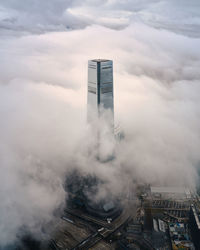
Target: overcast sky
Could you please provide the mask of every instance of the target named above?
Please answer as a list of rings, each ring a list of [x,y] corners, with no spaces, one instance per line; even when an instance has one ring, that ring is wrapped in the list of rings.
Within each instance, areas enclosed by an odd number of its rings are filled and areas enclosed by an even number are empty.
[[[25,225],[33,232],[38,233],[42,225],[52,219],[53,210],[63,204],[65,194],[62,186],[65,174],[75,167],[86,173],[94,173],[106,180],[106,187],[102,187],[99,193],[104,193],[108,187],[115,195],[127,188],[127,184],[134,180],[140,183],[148,183],[155,185],[187,186],[194,189],[198,181],[197,171],[199,167],[200,157],[199,151],[200,145],[200,49],[200,2],[196,0],[187,1],[183,0],[123,0],[72,0],[1,0],[0,5],[0,156],[0,244],[15,241],[18,230]],[[105,58],[112,59],[114,64],[114,82],[115,116],[116,123],[120,123],[126,135],[125,139],[121,144],[116,146],[116,160],[110,165],[97,163],[93,157],[87,157],[86,148],[94,144],[86,124],[87,76],[87,61],[93,58]],[[106,154],[115,146],[108,140],[103,153]]]
[[[193,0],[189,1],[185,0],[179,0],[175,1],[171,0],[90,0],[51,0],[47,1],[31,0],[23,0],[19,1],[15,0],[2,0],[0,4],[0,21],[1,33],[15,31],[19,32],[42,33],[53,30],[56,31],[65,31],[69,29],[79,29],[91,25],[96,24],[115,29],[122,29],[134,22],[141,22],[154,27],[172,30],[177,33],[181,33],[196,37],[199,37],[200,15],[199,10],[200,4],[198,0]]]

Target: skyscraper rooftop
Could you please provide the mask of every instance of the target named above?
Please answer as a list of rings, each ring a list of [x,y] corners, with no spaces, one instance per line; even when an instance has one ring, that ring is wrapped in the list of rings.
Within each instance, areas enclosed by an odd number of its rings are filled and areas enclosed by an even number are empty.
[[[106,62],[111,60],[105,59],[94,59],[90,61],[97,62]]]

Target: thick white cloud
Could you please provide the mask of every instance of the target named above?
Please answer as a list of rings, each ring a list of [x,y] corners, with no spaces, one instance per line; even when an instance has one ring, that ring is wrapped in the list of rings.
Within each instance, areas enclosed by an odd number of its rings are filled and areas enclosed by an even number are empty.
[[[198,49],[200,43],[199,34],[199,7],[197,1],[191,1],[189,7],[186,1],[177,2],[169,1],[65,1],[19,1],[9,0],[0,2],[1,30],[2,38],[0,42],[0,151],[0,191],[0,215],[0,243],[5,243],[15,239],[17,232],[24,224],[34,231],[51,219],[54,209],[63,204],[65,194],[62,187],[65,174],[74,167],[79,168],[84,174],[94,173],[108,181],[106,186],[116,194],[122,191],[133,179],[137,182],[149,182],[154,184],[185,185],[194,188],[197,180],[196,170],[199,164],[200,133],[199,82],[200,53]],[[95,161],[92,155],[87,157],[87,147],[93,145],[94,141],[86,126],[87,60],[100,57],[114,59],[115,107],[115,119],[121,123],[126,135],[125,140],[116,147],[116,160],[111,164],[101,164]],[[114,146],[107,141],[106,148],[108,152]],[[74,29],[63,32],[67,26]],[[105,188],[101,187],[100,193],[104,194]]]
[[[73,98],[73,93],[59,87],[49,86],[44,83],[38,83],[20,79],[11,81],[8,85],[1,85],[1,104],[0,108],[1,122],[0,163],[1,167],[0,172],[0,186],[1,190],[0,197],[2,201],[0,207],[0,243],[2,244],[11,242],[15,240],[18,231],[21,227],[26,226],[34,233],[38,233],[44,224],[52,220],[52,216],[55,209],[65,204],[66,195],[63,188],[64,179],[67,172],[71,167],[70,160],[73,156],[75,146],[79,142],[83,127],[85,118],[79,115],[78,109],[74,108],[70,102],[70,98]]]

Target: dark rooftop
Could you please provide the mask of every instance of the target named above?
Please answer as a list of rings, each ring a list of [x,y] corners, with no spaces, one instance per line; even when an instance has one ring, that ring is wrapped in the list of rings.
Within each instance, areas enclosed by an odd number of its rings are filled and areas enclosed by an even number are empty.
[[[91,61],[98,62],[106,62],[111,60],[105,59],[94,59]]]

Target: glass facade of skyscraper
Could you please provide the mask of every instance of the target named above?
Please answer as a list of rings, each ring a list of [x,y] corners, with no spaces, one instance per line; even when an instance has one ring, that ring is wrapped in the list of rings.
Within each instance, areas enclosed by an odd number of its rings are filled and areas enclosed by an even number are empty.
[[[113,125],[114,121],[114,114],[113,93],[113,62],[110,60],[100,59],[96,59],[94,60],[90,60],[88,63],[88,118],[92,117],[92,115],[100,115],[101,110],[110,110],[112,122]]]

